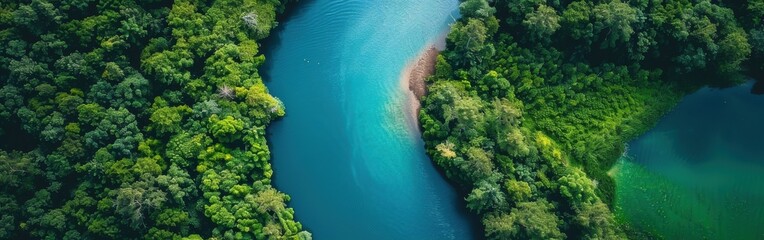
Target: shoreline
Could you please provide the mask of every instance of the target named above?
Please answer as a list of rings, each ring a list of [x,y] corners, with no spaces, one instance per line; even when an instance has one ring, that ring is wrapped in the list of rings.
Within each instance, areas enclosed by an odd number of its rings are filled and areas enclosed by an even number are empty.
[[[445,49],[446,44],[445,40],[447,32],[442,34],[433,42],[428,43],[416,56],[408,62],[401,73],[400,80],[400,86],[405,96],[403,110],[410,128],[418,132],[421,132],[418,120],[419,112],[421,105],[421,100],[427,92],[427,88],[426,79],[430,76],[434,74],[437,57],[441,51]]]

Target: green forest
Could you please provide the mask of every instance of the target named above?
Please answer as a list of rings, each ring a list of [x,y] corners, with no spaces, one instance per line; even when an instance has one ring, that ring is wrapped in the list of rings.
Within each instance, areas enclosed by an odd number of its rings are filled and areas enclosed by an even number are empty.
[[[272,186],[271,154],[266,139],[266,126],[287,114],[283,102],[268,93],[260,72],[265,60],[261,44],[278,25],[277,19],[298,0],[5,0],[0,3],[0,137],[0,239],[313,239],[295,218],[295,211],[287,205],[291,197]],[[467,209],[478,217],[486,239],[650,239],[662,237],[632,227],[612,209],[616,185],[608,171],[623,153],[627,142],[646,131],[687,94],[705,86],[726,87],[764,76],[764,0],[460,0],[460,16],[447,35],[447,49],[438,56],[434,75],[427,79],[428,91],[419,114],[427,155],[464,194]]]
[[[0,114],[0,239],[310,239],[311,235],[293,220],[294,210],[285,206],[290,197],[271,187],[270,153],[265,138],[265,127],[273,120],[284,115],[284,105],[266,90],[257,68],[266,60],[259,52],[260,43],[276,25],[276,15],[284,11],[286,2],[275,0],[158,1],[108,0],[9,0],[0,4]]]
[[[467,208],[480,217],[487,239],[612,239],[661,237],[634,229],[613,214],[614,180],[606,173],[623,152],[625,143],[647,130],[686,94],[704,86],[724,87],[745,81],[747,76],[761,76],[764,66],[764,1],[654,0],[512,0],[467,0],[460,3],[461,18],[453,26],[447,39],[448,47],[438,58],[434,75],[428,79],[429,94],[424,98],[420,116],[427,152],[448,177],[465,190]]]

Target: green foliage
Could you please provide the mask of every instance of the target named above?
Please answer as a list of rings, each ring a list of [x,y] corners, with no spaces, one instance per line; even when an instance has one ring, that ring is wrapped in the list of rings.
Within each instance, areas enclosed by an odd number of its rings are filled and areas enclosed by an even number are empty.
[[[240,120],[236,119],[231,116],[227,116],[223,119],[219,119],[216,114],[210,117],[210,133],[219,140],[224,142],[228,142],[240,139],[242,132],[244,128],[244,122]]]
[[[562,223],[551,211],[553,207],[551,204],[543,200],[539,201],[518,203],[516,208],[511,211],[510,216],[521,229],[518,235],[520,238],[533,239],[561,239],[565,237],[565,235],[559,231],[558,225]]]
[[[537,10],[533,12],[527,14],[523,23],[523,24],[528,30],[531,33],[539,40],[544,41],[548,40],[551,35],[560,28],[559,17],[556,11],[552,8],[542,4],[538,6]]]
[[[463,18],[453,25],[447,38],[448,48],[437,58],[435,74],[428,81],[429,93],[423,99],[420,116],[427,152],[446,175],[464,188],[468,208],[482,217],[488,239],[624,239],[622,230],[630,227],[616,222],[608,205],[612,203],[615,185],[607,171],[621,154],[625,143],[648,129],[688,91],[709,83],[727,85],[735,82],[741,69],[764,72],[761,55],[764,51],[764,26],[760,1],[723,2],[670,0],[666,1],[550,1],[542,0],[496,1],[468,0],[459,5]],[[700,74],[722,75],[723,82],[711,82]]]
[[[453,54],[447,55],[448,59],[457,65],[462,66],[472,66],[481,64],[483,60],[492,56],[495,51],[490,43],[485,43],[488,37],[491,33],[483,21],[471,18],[467,23],[458,22],[453,26],[451,31],[448,36],[448,41],[450,45],[455,46]]]
[[[155,130],[161,134],[169,134],[176,133],[182,130],[180,125],[184,117],[187,113],[192,112],[190,108],[186,106],[168,107],[165,106],[157,109],[152,113],[149,119],[152,123],[151,128]]]
[[[629,41],[634,31],[631,25],[637,21],[637,13],[635,9],[631,7],[628,3],[624,3],[618,0],[607,3],[596,4],[592,10],[594,18],[594,30],[596,34],[602,36],[604,40],[601,46],[603,48],[612,48]]]
[[[553,207],[549,202],[543,200],[532,202],[520,202],[517,207],[512,209],[509,214],[494,215],[490,215],[483,220],[486,225],[486,236],[490,239],[564,239],[566,236],[559,229],[559,225],[563,222],[551,211]]]
[[[496,11],[496,9],[490,6],[486,0],[466,0],[460,4],[459,8],[464,17],[479,18],[488,18],[493,16]]]
[[[491,239],[508,239],[517,238],[518,229],[514,223],[515,219],[508,214],[500,214],[498,215],[488,215],[483,221],[485,229],[485,234],[486,238]]]
[[[571,168],[570,173],[562,177],[558,180],[560,187],[560,191],[562,195],[572,202],[578,204],[592,203],[595,202],[596,198],[594,190],[594,185],[592,182],[583,172],[576,168]]]
[[[311,239],[294,218],[294,211],[286,206],[290,198],[270,186],[271,169],[264,129],[273,120],[284,115],[283,103],[268,93],[257,69],[266,59],[259,53],[259,40],[268,36],[275,23],[277,11],[283,11],[285,1],[222,0],[212,1],[108,1],[86,0],[64,1],[34,0],[0,3],[0,42],[7,47],[0,51],[0,117],[2,138],[21,139],[19,143],[0,141],[0,239]],[[233,94],[224,97],[217,92],[220,86],[228,86]]]
[[[495,183],[491,183],[483,181],[478,183],[478,187],[474,189],[466,198],[467,202],[467,207],[472,210],[479,213],[483,213],[490,210],[504,209],[506,204],[504,194]]]
[[[582,238],[589,239],[622,239],[626,237],[621,233],[614,231],[616,223],[613,216],[610,212],[607,206],[604,203],[599,202],[595,203],[583,203],[577,210],[577,214],[575,218],[575,224],[580,224],[581,228],[586,230]]]
[[[524,202],[530,198],[533,192],[530,186],[527,182],[514,180],[508,180],[505,184],[506,190],[509,194],[510,197],[510,201],[515,202]]]
[[[741,29],[738,29],[725,36],[719,44],[719,50],[722,54],[719,54],[719,60],[721,63],[718,70],[725,73],[734,73],[741,70],[741,65],[748,57],[751,53],[751,47],[748,41],[748,37],[745,31]]]

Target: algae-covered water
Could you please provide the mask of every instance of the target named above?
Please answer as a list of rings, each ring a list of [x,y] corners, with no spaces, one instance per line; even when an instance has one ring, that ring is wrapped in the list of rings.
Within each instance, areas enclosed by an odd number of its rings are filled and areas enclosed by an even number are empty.
[[[685,97],[681,103],[661,120],[655,128],[630,143],[625,154],[611,171],[616,181],[616,212],[619,218],[628,222],[637,229],[650,232],[668,239],[764,239],[764,95],[751,94],[752,81],[737,87],[722,89],[705,88]]]

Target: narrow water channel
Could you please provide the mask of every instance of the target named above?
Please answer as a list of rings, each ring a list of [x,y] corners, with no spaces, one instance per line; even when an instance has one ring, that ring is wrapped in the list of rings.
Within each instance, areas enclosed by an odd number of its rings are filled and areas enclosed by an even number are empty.
[[[424,152],[420,133],[407,122],[406,93],[400,86],[401,71],[424,48],[443,35],[458,15],[458,0],[386,0],[378,1],[356,0],[316,0],[301,2],[289,17],[274,31],[265,51],[268,59],[263,71],[271,94],[282,99],[288,114],[268,128],[273,161],[275,186],[293,197],[289,205],[296,210],[296,218],[318,239],[471,239],[480,234],[475,222],[466,212],[463,200],[436,170]]]

